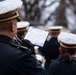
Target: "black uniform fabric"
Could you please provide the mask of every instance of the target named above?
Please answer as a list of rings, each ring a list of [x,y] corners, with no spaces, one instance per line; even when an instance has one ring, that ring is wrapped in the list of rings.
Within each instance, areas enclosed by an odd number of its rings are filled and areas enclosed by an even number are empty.
[[[34,54],[35,56],[35,51],[34,46],[30,41],[26,39],[22,39],[22,45],[28,47],[26,48],[30,48],[33,55]]]
[[[46,61],[50,62],[51,60],[56,59],[59,55],[59,49],[60,45],[57,39],[58,38],[53,37],[48,41],[46,41],[44,45],[41,49],[41,52],[44,57],[45,57]]]
[[[59,49],[60,45],[56,37],[50,37],[52,38],[48,41],[46,40],[43,47],[40,47],[39,49],[44,57],[46,61],[44,66],[48,74],[48,70],[50,63],[51,62],[58,58],[59,54]]]
[[[31,49],[32,55],[33,53],[35,56],[35,51],[34,46],[29,40],[22,38],[19,36],[17,37],[22,41],[20,42],[19,40],[15,40],[15,43],[18,44],[19,44],[28,48]]]
[[[57,60],[50,64],[49,73],[49,75],[76,75],[76,59],[74,59],[71,61],[67,63],[64,61],[63,62],[63,58],[60,56]]]
[[[14,44],[12,39],[4,35],[0,35],[0,75],[46,75],[46,73],[44,69],[42,68],[40,64],[35,57],[31,52],[30,50],[26,48],[20,47]]]

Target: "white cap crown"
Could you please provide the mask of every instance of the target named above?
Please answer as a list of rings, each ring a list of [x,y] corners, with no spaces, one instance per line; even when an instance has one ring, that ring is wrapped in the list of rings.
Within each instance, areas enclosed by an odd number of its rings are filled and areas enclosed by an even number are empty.
[[[22,21],[17,23],[17,28],[24,28],[30,25],[31,24],[27,21]]]
[[[0,4],[0,15],[3,14],[13,11],[21,7],[22,5],[22,1],[20,0],[3,0],[5,1],[1,1]]]
[[[76,35],[72,33],[65,32],[61,32],[58,37],[58,41],[60,42],[60,45],[66,48],[76,48]]]

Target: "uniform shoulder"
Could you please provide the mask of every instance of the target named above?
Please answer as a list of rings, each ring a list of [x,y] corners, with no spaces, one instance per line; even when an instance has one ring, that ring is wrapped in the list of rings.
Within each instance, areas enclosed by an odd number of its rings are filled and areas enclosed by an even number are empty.
[[[16,47],[21,50],[24,51],[32,52],[31,51],[31,50],[25,46],[19,45],[14,43],[12,44],[11,45],[11,46]]]

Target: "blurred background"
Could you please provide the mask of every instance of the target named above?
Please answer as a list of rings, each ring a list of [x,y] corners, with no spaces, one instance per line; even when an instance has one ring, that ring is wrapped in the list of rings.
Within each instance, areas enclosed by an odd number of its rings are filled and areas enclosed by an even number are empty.
[[[48,26],[62,26],[66,29],[64,30],[67,30],[71,32],[76,33],[76,0],[21,0],[23,1],[23,5],[21,9],[19,10],[20,16],[23,21],[29,21],[30,23],[30,25],[35,26],[37,26],[45,28]]]

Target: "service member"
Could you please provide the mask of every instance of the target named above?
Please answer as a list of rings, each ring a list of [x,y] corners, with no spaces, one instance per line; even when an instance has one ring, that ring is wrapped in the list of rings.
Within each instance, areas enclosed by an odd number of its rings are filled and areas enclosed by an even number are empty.
[[[18,11],[18,10],[22,5],[22,1],[20,0],[2,0],[4,1],[0,1],[0,75],[46,75],[45,71],[41,66],[37,60],[32,54],[28,48],[20,46],[16,44],[15,44],[13,40],[17,32],[17,19],[19,22],[19,15],[17,11]]]
[[[45,58],[45,62],[44,67],[46,70],[48,74],[48,71],[50,63],[54,61],[54,60],[58,58],[59,54],[59,47],[60,45],[57,39],[58,35],[59,35],[62,28],[62,26],[53,26],[49,27],[49,34],[47,39],[44,44],[44,46],[39,48],[39,49],[44,57]],[[49,37],[50,35],[50,39]],[[48,38],[49,38],[49,39],[48,40]]]
[[[49,71],[49,75],[76,75],[76,60],[75,56],[76,52],[76,35],[71,33],[64,32],[62,33],[58,36],[58,40],[60,44],[60,49],[59,47],[60,55],[57,60],[56,60],[52,63],[50,65]]]
[[[34,45],[28,40],[26,39],[25,38],[26,35],[30,24],[28,21],[20,21],[22,22],[18,22],[17,25],[17,35],[16,39],[18,39],[16,41],[23,46],[25,46],[30,49],[31,49],[32,53],[35,55]]]

